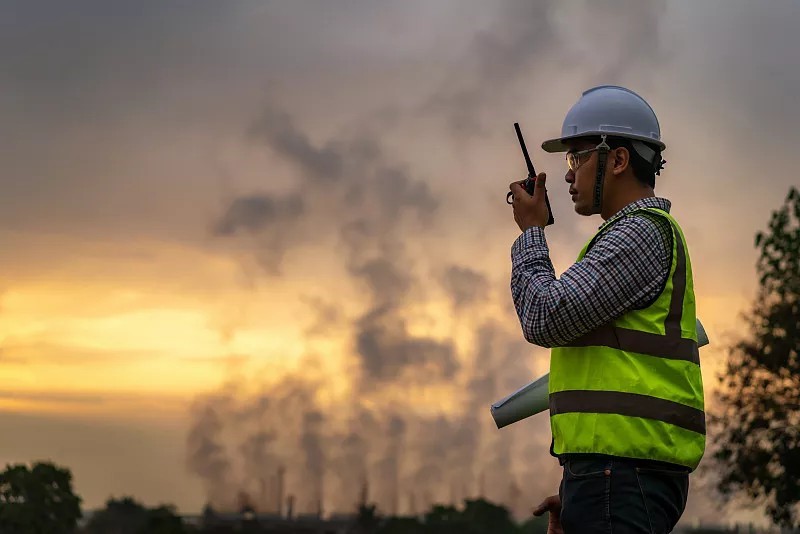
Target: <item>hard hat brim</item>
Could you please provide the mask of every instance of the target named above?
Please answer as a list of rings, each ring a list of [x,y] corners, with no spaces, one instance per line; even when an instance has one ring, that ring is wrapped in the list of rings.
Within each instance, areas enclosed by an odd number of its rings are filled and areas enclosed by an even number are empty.
[[[664,143],[659,140],[654,139],[650,137],[623,133],[614,131],[602,131],[599,130],[595,131],[582,132],[578,134],[548,140],[542,143],[542,149],[546,152],[551,153],[568,152],[569,146],[565,144],[565,141],[588,137],[596,137],[604,135],[611,137],[619,137],[643,141],[658,146],[662,152],[666,147]]]

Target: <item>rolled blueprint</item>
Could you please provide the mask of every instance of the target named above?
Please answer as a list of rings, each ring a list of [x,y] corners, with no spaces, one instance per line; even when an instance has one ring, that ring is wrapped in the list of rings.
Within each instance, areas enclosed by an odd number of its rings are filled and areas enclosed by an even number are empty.
[[[533,382],[524,386],[510,395],[492,404],[490,410],[497,427],[499,429],[548,409],[549,405],[549,372]],[[702,324],[697,318],[696,324],[698,339],[698,348],[709,344],[709,340]]]
[[[699,319],[696,319],[696,325],[698,341],[698,348],[702,347],[709,344],[709,340],[706,333],[704,328]]]
[[[549,372],[533,382],[525,386],[499,401],[491,405],[491,412],[498,429],[546,410],[549,404]]]

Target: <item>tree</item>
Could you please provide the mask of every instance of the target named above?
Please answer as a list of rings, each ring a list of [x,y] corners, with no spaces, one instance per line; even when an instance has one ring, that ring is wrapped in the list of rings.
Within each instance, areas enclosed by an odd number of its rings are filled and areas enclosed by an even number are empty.
[[[118,500],[112,498],[107,501],[105,508],[95,513],[91,518],[86,528],[88,534],[103,534],[110,532],[121,534],[137,534],[143,531],[147,524],[147,512],[143,505],[137,502],[132,497],[124,497]]]
[[[81,515],[80,505],[81,499],[73,492],[71,472],[50,462],[37,462],[29,469],[25,464],[7,465],[5,471],[0,474],[0,532],[12,534],[18,533],[33,534],[43,533],[56,534],[73,532]]]
[[[425,530],[424,527],[416,517],[390,517],[385,522],[377,531],[378,534],[425,534]]]
[[[511,515],[510,511],[503,506],[498,505],[481,498],[474,500],[465,499],[465,506],[462,514],[466,521],[476,532],[496,534],[515,534],[518,528]]]
[[[797,506],[800,501],[800,192],[792,186],[783,206],[772,214],[768,233],[756,233],[755,246],[761,250],[757,264],[760,286],[756,302],[749,316],[750,332],[748,337],[733,346],[724,372],[718,377],[722,387],[717,391],[721,409],[709,419],[716,432],[714,457],[722,469],[718,489],[726,496],[741,492],[764,504],[767,512],[776,524],[787,526],[800,524]]]
[[[148,534],[182,534],[186,531],[182,519],[176,513],[175,507],[171,505],[162,505],[148,510],[148,515],[147,526],[145,530]]]
[[[548,529],[548,517],[546,513],[544,515],[536,517],[532,517],[520,525],[519,532],[521,534],[546,534]]]
[[[107,501],[105,508],[93,515],[86,528],[87,534],[181,534],[185,532],[183,524],[179,516],[177,516],[173,507],[164,505],[150,509],[145,507],[130,497],[124,497],[118,500],[112,498]]]
[[[363,503],[359,505],[354,529],[357,534],[373,534],[378,528],[381,522],[381,519],[377,512],[377,505]]]

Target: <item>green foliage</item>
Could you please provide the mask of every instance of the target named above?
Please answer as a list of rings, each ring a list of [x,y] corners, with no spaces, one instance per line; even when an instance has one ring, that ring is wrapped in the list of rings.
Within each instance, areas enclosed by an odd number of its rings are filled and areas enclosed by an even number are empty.
[[[460,533],[469,534],[476,534],[477,532],[458,509],[454,506],[434,505],[426,514],[424,518],[425,530],[425,534],[456,534]]]
[[[733,347],[725,370],[719,377],[721,387],[717,393],[722,409],[710,418],[715,434],[716,451],[714,456],[721,468],[721,477],[718,486],[724,496],[742,492],[764,504],[767,512],[775,523],[785,526],[800,525],[797,509],[800,498],[800,191],[791,188],[784,205],[772,214],[768,232],[756,234],[755,245],[761,250],[757,266],[760,288],[757,300],[749,317],[750,336]]]
[[[82,499],[73,493],[71,471],[49,462],[37,462],[29,469],[25,464],[7,465],[5,471],[0,474],[0,532],[11,534],[21,533],[30,534],[57,534],[74,532],[78,520],[81,516],[80,503]]]
[[[548,526],[548,513],[538,517],[533,517],[521,524],[518,530],[519,534],[546,534]]]
[[[86,534],[182,534],[186,531],[180,517],[176,515],[175,510],[172,506],[161,506],[150,509],[146,508],[131,497],[125,497],[118,500],[110,499],[106,502],[106,507],[95,514],[89,522],[86,528]]]
[[[481,533],[506,534],[512,534],[517,533],[518,529],[516,524],[507,508],[492,503],[483,499],[466,500],[464,510],[462,516],[475,532]]]
[[[366,534],[520,534],[545,534],[548,520],[539,518],[525,524],[525,530],[516,524],[507,508],[494,504],[484,499],[476,500],[466,500],[462,509],[449,505],[434,504],[421,518],[411,517],[397,517],[383,518],[377,515],[374,506],[362,506],[359,511],[356,532]]]
[[[390,517],[377,531],[378,534],[427,534],[424,526],[417,518],[403,517]]]
[[[376,531],[380,523],[380,518],[377,513],[376,505],[369,505],[363,504],[359,506],[355,529],[356,533],[370,534]]]

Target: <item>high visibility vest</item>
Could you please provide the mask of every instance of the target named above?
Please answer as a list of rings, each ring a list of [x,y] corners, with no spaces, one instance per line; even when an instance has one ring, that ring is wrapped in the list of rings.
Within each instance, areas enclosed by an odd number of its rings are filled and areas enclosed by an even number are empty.
[[[664,461],[695,469],[704,453],[706,432],[703,389],[697,342],[696,313],[691,266],[683,233],[674,218],[665,211],[653,208],[643,208],[626,215],[661,217],[669,221],[672,231],[672,263],[665,287],[652,304],[643,309],[633,310],[562,347],[552,348],[549,387],[549,400],[554,453],[599,453],[622,457]],[[597,238],[616,223],[602,228],[584,247],[577,258],[579,262]]]

